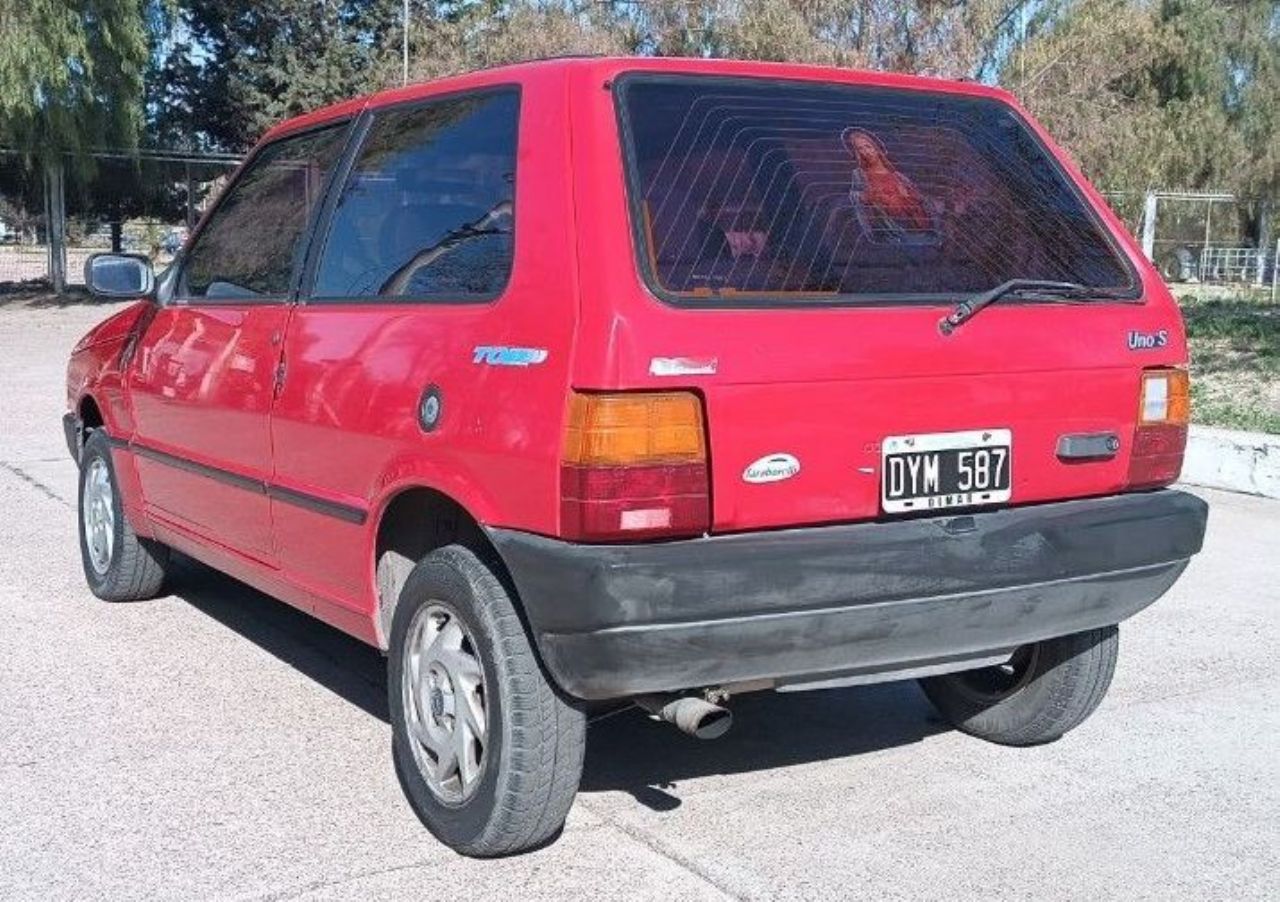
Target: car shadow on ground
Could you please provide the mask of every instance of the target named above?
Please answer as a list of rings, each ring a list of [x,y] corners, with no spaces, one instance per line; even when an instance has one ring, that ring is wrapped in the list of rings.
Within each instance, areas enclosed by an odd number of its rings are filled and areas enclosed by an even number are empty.
[[[748,694],[730,700],[735,723],[723,739],[708,741],[695,739],[656,721],[634,708],[591,725],[581,792],[623,791],[658,812],[680,806],[680,782],[704,776],[749,773],[850,757],[915,743],[945,729],[913,682],[799,692],[763,692]]]
[[[854,756],[918,742],[945,729],[913,682],[791,693],[761,692],[733,699],[734,726],[724,740],[702,741],[689,737],[633,708],[597,718],[591,725],[581,792],[623,791],[654,811],[672,810],[682,803],[677,793],[683,780],[713,775],[748,773]],[[214,570],[184,558],[178,562],[171,589],[174,595],[363,711],[387,723],[388,719],[384,658],[377,650]]]
[[[211,568],[180,556],[169,586],[170,592],[197,610],[237,633],[346,701],[384,722],[389,721],[386,693],[385,660],[379,651],[293,607],[257,591]]]
[[[23,309],[61,308],[85,305],[100,305],[106,308],[112,303],[95,299],[84,288],[70,287],[62,294],[55,293],[46,285],[35,284],[29,285],[21,284],[5,286],[0,292],[0,309]]]

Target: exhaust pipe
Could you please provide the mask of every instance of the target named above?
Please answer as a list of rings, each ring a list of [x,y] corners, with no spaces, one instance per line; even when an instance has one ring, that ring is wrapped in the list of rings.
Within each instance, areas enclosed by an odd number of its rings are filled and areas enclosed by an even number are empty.
[[[683,732],[698,739],[708,740],[718,738],[726,733],[732,725],[732,713],[727,709],[695,696],[642,696],[635,700],[636,704],[653,716],[675,726]]]

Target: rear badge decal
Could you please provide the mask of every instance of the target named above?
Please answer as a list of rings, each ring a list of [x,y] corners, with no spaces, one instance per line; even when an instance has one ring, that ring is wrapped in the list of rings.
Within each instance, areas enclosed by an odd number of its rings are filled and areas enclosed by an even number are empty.
[[[796,457],[790,454],[782,453],[774,453],[761,458],[748,465],[743,473],[743,480],[748,483],[755,484],[769,483],[785,480],[797,475],[800,471],[800,463]]]
[[[1151,350],[1165,347],[1168,343],[1168,331],[1163,329],[1156,332],[1148,333],[1137,331],[1129,331],[1127,338],[1127,346],[1130,351]]]
[[[496,346],[476,346],[473,353],[473,363],[495,366],[511,366],[524,367],[543,363],[548,358],[548,351],[543,348],[535,348]]]
[[[653,357],[650,362],[649,373],[653,376],[713,375],[717,372],[718,358],[664,357]]]

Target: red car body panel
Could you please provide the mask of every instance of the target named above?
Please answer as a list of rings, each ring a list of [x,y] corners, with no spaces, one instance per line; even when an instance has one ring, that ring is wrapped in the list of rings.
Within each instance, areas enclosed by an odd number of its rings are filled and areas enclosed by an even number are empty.
[[[267,133],[264,142],[379,106],[487,86],[521,86],[514,265],[502,298],[486,304],[177,305],[132,307],[100,326],[73,354],[67,391],[74,410],[92,397],[111,435],[230,474],[239,486],[121,449],[115,456],[124,484],[131,520],[163,540],[370,642],[381,642],[373,561],[381,514],[403,490],[428,487],[453,499],[481,524],[559,536],[560,463],[569,391],[575,390],[691,390],[704,398],[712,478],[713,533],[862,520],[879,517],[880,440],[886,435],[993,428],[1013,429],[1013,497],[1018,504],[1116,493],[1124,489],[1143,367],[1186,364],[1186,341],[1174,301],[1123,227],[1059,149],[1033,124],[1107,225],[1141,282],[1140,303],[997,305],[949,338],[935,327],[948,305],[735,310],[681,308],[654,298],[638,271],[612,81],[629,71],[699,73],[846,83],[986,96],[1017,106],[1007,94],[981,85],[801,66],[697,60],[555,60],[481,72],[352,101],[287,122]],[[1122,452],[1104,462],[1065,463],[1054,454],[1060,435],[1108,431],[1127,438]],[[782,451],[803,460],[802,477],[771,485],[747,485],[741,475],[751,462]],[[475,361],[474,349],[490,345],[547,349],[545,364],[529,367],[485,366]],[[715,374],[677,377],[650,375],[654,357],[715,359]],[[439,430],[423,433],[418,420],[419,400],[430,385],[438,388],[446,412]],[[1133,331],[1168,333],[1165,346],[1136,356],[1124,340]]]
[[[129,370],[128,386],[135,420],[134,437],[153,451],[221,470],[235,477],[262,482],[269,475],[271,464],[270,414],[274,379],[289,309],[286,305],[238,306],[220,305],[206,308],[171,306],[160,309],[139,343]],[[263,563],[275,564],[269,501],[262,493],[238,490],[236,503],[227,504],[226,491],[209,492],[208,476],[172,465],[167,459],[139,454],[136,461],[148,513]]]
[[[946,338],[935,328],[941,309],[933,306],[742,310],[682,309],[654,302],[635,265],[636,249],[621,242],[630,235],[621,149],[617,129],[584,127],[585,146],[576,146],[575,170],[584,202],[579,203],[583,306],[581,335],[599,338],[579,342],[575,384],[595,388],[695,388],[705,396],[713,465],[714,530],[724,531],[869,518],[878,515],[880,438],[889,435],[981,428],[1015,428],[1013,497],[1026,502],[1112,493],[1123,488],[1128,456],[1082,468],[1055,458],[1057,437],[1067,432],[1111,431],[1130,436],[1135,425],[1139,374],[1143,366],[1186,364],[1185,338],[1173,298],[1120,224],[1074,168],[1071,173],[1106,219],[1142,280],[1143,303],[1079,306],[1006,305],[991,309],[965,330]],[[841,73],[794,66],[765,66],[764,71],[777,77],[983,94],[1016,106],[1008,95],[988,88],[896,76]],[[668,70],[668,61],[638,61],[579,72],[578,112],[586,121],[605,122],[616,116],[612,97],[598,86],[628,70]],[[798,492],[790,482],[761,487],[744,483],[740,476],[750,463],[772,452],[788,452],[804,460],[806,491]],[[717,359],[718,373],[682,384],[648,374],[654,356]],[[1129,330],[1163,331],[1171,338],[1161,351],[1137,360],[1122,340]],[[691,62],[689,70],[721,74],[762,74],[756,63]],[[1066,156],[1039,133],[1061,160]],[[608,305],[584,302],[608,296]]]

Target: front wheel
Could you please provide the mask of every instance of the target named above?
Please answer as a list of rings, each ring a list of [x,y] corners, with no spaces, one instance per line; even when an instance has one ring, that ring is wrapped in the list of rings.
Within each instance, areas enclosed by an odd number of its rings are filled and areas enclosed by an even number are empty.
[[[922,689],[944,718],[963,732],[1003,745],[1026,746],[1052,742],[1087,719],[1101,702],[1113,678],[1118,652],[1118,629],[1115,625],[1023,646],[1005,664],[920,680]]]
[[[453,544],[432,553],[416,565],[406,581],[394,613],[388,653],[388,687],[395,769],[411,806],[430,831],[443,842],[462,854],[485,857],[515,853],[543,845],[560,831],[578,789],[585,747],[585,717],[545,676],[507,591],[489,568],[469,549]]]
[[[138,537],[125,517],[109,443],[101,429],[89,434],[82,451],[78,499],[79,515],[79,541],[84,572],[90,589],[97,598],[109,601],[128,601],[152,598],[159,594],[165,580],[170,550],[162,544]]]

